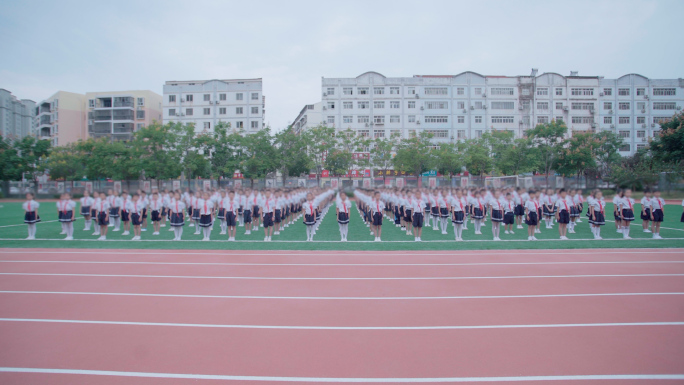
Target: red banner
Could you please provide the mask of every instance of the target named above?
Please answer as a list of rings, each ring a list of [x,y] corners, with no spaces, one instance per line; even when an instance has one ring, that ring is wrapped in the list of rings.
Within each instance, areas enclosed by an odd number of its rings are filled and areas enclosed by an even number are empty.
[[[234,172],[233,179],[243,179],[244,177],[245,176],[241,173],[236,172],[235,174]]]

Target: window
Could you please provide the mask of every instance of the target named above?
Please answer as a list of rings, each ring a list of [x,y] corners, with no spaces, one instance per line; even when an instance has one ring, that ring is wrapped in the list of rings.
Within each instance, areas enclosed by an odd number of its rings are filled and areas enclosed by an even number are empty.
[[[424,90],[424,94],[427,95],[447,95],[448,93],[448,88],[444,87],[425,87]]]
[[[549,103],[547,102],[537,102],[537,109],[540,110],[548,110],[549,108]]]
[[[374,87],[374,91],[373,89],[375,95],[382,95],[386,92],[385,91],[384,87]]]
[[[530,100],[523,100],[522,103],[523,109],[530,109],[530,102],[531,104]]]
[[[243,107],[236,107],[235,113],[239,115],[243,114]]]
[[[603,109],[606,110],[612,110],[613,106],[612,102],[604,102],[603,105]]]
[[[576,96],[593,96],[594,92],[593,88],[571,88],[571,95]]]
[[[358,87],[357,90],[358,90],[358,94],[363,95],[367,95],[369,90],[368,87]]]
[[[425,123],[448,123],[448,117],[446,116],[425,116]]]
[[[360,123],[369,123],[369,116],[358,116],[357,118],[357,122]]]
[[[368,130],[358,130],[358,135],[362,137],[369,137],[370,135],[370,131]]]
[[[174,109],[169,109],[168,111],[168,115],[171,116],[175,116],[176,114],[176,110]]]
[[[395,95],[399,95],[400,93],[400,87],[390,87],[390,94]]]
[[[564,120],[562,116],[556,116],[555,120],[558,122],[563,122]]]
[[[412,95],[416,94],[416,92],[415,87],[408,87],[407,92],[408,94]]]
[[[411,123],[415,123],[416,119],[416,116],[414,115],[409,115],[408,118],[408,122]]]
[[[656,96],[672,96],[676,95],[676,89],[674,88],[654,88],[653,91],[653,95]]]
[[[395,109],[399,109],[400,107],[400,102],[398,101],[390,101],[390,108]]]
[[[641,96],[645,95],[645,89],[643,88],[637,88],[637,92],[636,94],[637,96]]]
[[[475,123],[482,123],[482,116],[475,116]]]
[[[333,110],[331,109],[335,109],[335,102],[328,102],[327,104],[327,108]]]
[[[394,116],[390,116],[390,123],[400,123],[400,116],[396,115],[392,115]]]
[[[209,122],[204,122],[203,124],[203,128],[206,130],[210,129],[211,127],[211,123]]]
[[[644,130],[640,130],[638,131],[637,132],[637,138],[642,138],[646,137],[646,132]]]
[[[144,97],[138,97],[137,100],[137,106],[141,107],[145,105],[144,100],[145,100]]]
[[[476,129],[475,134],[477,138],[481,138],[483,134],[483,131],[481,130],[477,130]]]
[[[397,137],[401,137],[402,135],[402,130],[390,130],[390,136],[392,137],[396,136]]]
[[[668,122],[670,118],[668,117],[653,117],[653,123],[657,124],[661,124],[661,122],[663,123]]]
[[[353,93],[353,88],[349,87],[345,87],[344,89],[343,87],[343,94],[346,95],[352,95]]]
[[[374,138],[384,138],[385,136],[385,130],[374,130]]]
[[[465,93],[465,88],[461,87],[458,87],[457,90],[457,95],[464,95]]]
[[[211,113],[211,109],[209,108],[203,108],[203,114],[206,115],[210,115]]]
[[[368,109],[369,107],[369,102],[367,101],[361,101],[357,102],[357,107],[360,109]]]
[[[574,110],[593,110],[594,108],[594,104],[592,103],[582,103],[574,102],[572,103],[571,104],[571,109]]]
[[[351,116],[343,116],[343,123],[353,123],[353,117]]]
[[[226,100],[226,95],[225,93],[221,93],[220,95],[219,93],[219,100],[222,101],[226,101],[227,99]]]
[[[203,100],[205,101],[209,101],[211,100],[210,95],[211,94],[204,94],[203,96]]]
[[[465,102],[461,101],[456,102],[457,104],[457,108],[460,109],[465,109]]]
[[[227,110],[227,108],[226,107],[223,107],[219,108],[219,114],[221,115],[225,115]]]
[[[448,102],[426,102],[425,104],[427,109],[448,109]]]
[[[637,150],[641,150],[645,148],[647,146],[644,144],[637,144]]]
[[[494,110],[511,110],[515,108],[515,103],[512,101],[508,102],[491,102],[491,108]]]
[[[251,107],[251,114],[258,114],[259,112],[259,107]]]
[[[490,90],[490,94],[493,95],[514,95],[514,89],[512,88],[491,88]]]
[[[621,124],[629,124],[630,122],[630,117],[628,116],[626,117],[619,117],[618,123]]]
[[[414,101],[409,101],[408,104],[408,108],[410,109],[414,109],[416,106],[416,102]]]
[[[193,116],[193,109],[191,108],[186,108],[186,113],[184,113],[188,116]]]
[[[243,93],[237,93],[235,94],[236,100],[243,100]]]
[[[630,89],[628,88],[619,88],[618,91],[618,95],[621,96],[629,96],[630,94]]]
[[[475,109],[482,109],[483,105],[484,104],[480,101],[476,101],[475,104]]]
[[[645,102],[637,102],[637,110],[645,110],[646,104]]]
[[[630,138],[630,131],[625,130],[621,130],[617,132],[620,138]]]
[[[343,109],[353,109],[353,102],[343,102]]]
[[[544,124],[549,123],[549,117],[547,116],[538,116],[537,119],[537,124]]]
[[[190,94],[188,95],[186,95],[186,101],[188,102],[192,102],[194,99],[194,95]]]
[[[385,102],[383,101],[374,101],[374,108],[380,109],[384,109],[385,107]]]
[[[335,88],[328,87],[326,92],[328,96],[334,95],[335,93]]]
[[[676,103],[672,102],[654,102],[653,105],[653,110],[672,110],[676,109]]]
[[[528,88],[523,88],[522,91],[522,95],[525,96],[529,96],[530,94],[530,89]]]
[[[642,117],[637,117],[637,124],[645,124],[645,117],[641,116]]]
[[[169,101],[170,102],[174,102],[175,104],[176,100],[176,95],[169,95],[168,99]]]
[[[574,124],[588,124],[593,123],[593,119],[592,117],[584,116],[574,116],[571,118],[571,122]]]
[[[624,144],[619,147],[619,151],[624,152],[629,152],[631,147],[630,148],[630,144]]]
[[[144,128],[145,126],[146,125],[140,123],[136,125],[136,130],[138,131]]]
[[[612,94],[612,88],[604,88],[603,91],[604,95],[607,96],[611,96]]]
[[[493,123],[514,123],[514,117],[512,116],[492,116],[491,121]]]
[[[95,106],[95,100],[93,99],[89,99],[89,108],[94,108]]]
[[[556,88],[555,91],[555,95],[558,96],[562,96],[563,94],[563,89],[561,88]]]
[[[613,121],[612,117],[608,116],[604,117],[604,124],[612,124],[613,122]]]
[[[558,110],[562,110],[563,108],[563,103],[561,102],[556,102],[555,105],[555,109]]]
[[[434,138],[448,138],[448,130],[425,130],[425,133],[433,135]]]
[[[475,88],[474,91],[475,95],[481,95],[482,93],[482,88]]]
[[[458,116],[457,118],[457,122],[461,124],[463,124],[465,120],[465,117],[463,116]]]
[[[381,115],[379,116],[374,116],[373,119],[374,124],[384,124],[385,122],[385,117]]]
[[[259,94],[257,93],[251,93],[251,100],[259,100]]]
[[[465,130],[457,130],[457,138],[460,139],[464,139],[466,138],[466,134]]]
[[[619,110],[628,110],[632,107],[630,107],[630,102],[620,102],[619,105]]]
[[[335,117],[333,116],[327,116],[327,123],[329,124],[333,124],[334,126],[335,122]]]
[[[537,88],[537,96],[547,96],[548,94],[548,88]]]
[[[136,113],[136,119],[144,119],[145,117],[145,110],[137,110]]]
[[[259,122],[257,121],[251,121],[251,128],[254,129],[258,129],[259,127]]]

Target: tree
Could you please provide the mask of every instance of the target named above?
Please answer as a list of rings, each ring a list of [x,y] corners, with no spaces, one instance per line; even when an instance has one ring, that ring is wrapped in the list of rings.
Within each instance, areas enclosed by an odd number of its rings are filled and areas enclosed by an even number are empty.
[[[614,184],[618,187],[636,189],[648,187],[655,185],[659,179],[658,169],[660,168],[659,161],[649,154],[649,151],[644,149],[639,151],[632,156],[623,158],[618,162],[612,165],[610,172],[606,177],[608,181]]]
[[[684,169],[684,113],[678,113],[666,122],[660,122],[661,130],[657,136],[650,142],[650,149],[653,157],[664,164],[672,166],[672,168],[681,170]]]
[[[33,174],[36,170],[40,162],[47,158],[50,148],[50,142],[46,140],[38,140],[33,137],[28,136],[14,142],[12,144],[20,158],[20,162],[17,166],[23,173],[29,174],[25,176],[30,179],[33,179]]]
[[[460,172],[465,166],[465,160],[459,144],[444,143],[440,145],[439,149],[434,149],[430,151],[430,153],[432,160],[431,168],[444,175],[452,175]]]
[[[45,165],[46,168],[49,174],[52,179],[77,180],[81,180],[85,173],[87,159],[79,149],[77,143],[71,143],[64,146],[57,147],[52,150],[49,158]]]
[[[244,136],[244,149],[243,160],[241,163],[241,168],[246,178],[253,179],[265,178],[267,174],[276,170],[278,166],[276,159],[276,151],[272,144],[272,140],[269,127],[266,127],[255,133]]]
[[[292,175],[298,176],[302,174],[308,174],[314,166],[307,150],[309,144],[307,135],[299,135],[294,132],[290,126],[286,129],[276,134],[274,142],[276,154],[276,161],[285,179]]]
[[[352,163],[352,154],[346,151],[335,149],[328,153],[324,163],[325,168],[329,171],[331,175],[341,175],[346,174],[351,167]]]
[[[304,133],[307,137],[308,147],[308,153],[316,170],[317,179],[318,181],[324,166],[324,160],[328,153],[332,152],[335,148],[336,143],[335,138],[335,129],[324,124],[317,125]]]
[[[552,120],[550,123],[539,124],[533,129],[527,130],[526,134],[530,139],[534,146],[536,158],[539,162],[538,166],[544,173],[546,177],[546,185],[549,186],[548,177],[552,170],[556,158],[563,143],[567,131],[567,127],[563,121]]]
[[[472,174],[482,176],[492,171],[493,163],[490,153],[490,149],[487,138],[481,138],[468,140],[464,144],[465,149],[464,153],[465,159],[464,159],[467,170]]]
[[[145,177],[153,179],[168,179],[177,177],[180,173],[180,158],[178,153],[174,151],[175,144],[178,143],[178,135],[186,133],[180,125],[180,123],[171,123],[163,125],[156,122],[135,132],[134,137],[130,144],[133,156],[138,160],[138,164],[137,169],[138,173],[145,172]]]
[[[605,165],[614,162],[620,157],[617,151],[618,147],[622,143],[621,139],[611,132],[602,132],[598,133],[588,132],[575,132],[572,137],[566,140],[564,146],[559,149],[559,154],[555,160],[554,167],[556,172],[565,176],[572,175],[577,176],[578,187],[581,175],[595,174],[604,168]]]
[[[22,176],[21,158],[17,150],[13,145],[12,141],[1,136],[0,137],[0,180],[20,180]]]
[[[414,136],[400,141],[397,145],[396,155],[393,160],[395,170],[412,173],[420,178],[422,173],[428,171],[432,160],[429,152],[431,144],[430,140],[432,135],[421,132],[420,136]]]
[[[372,150],[370,160],[373,166],[378,169],[385,171],[391,167],[393,163],[393,152],[395,149],[399,136],[395,134],[389,138],[377,138],[372,141]],[[383,172],[383,183],[386,177],[386,172]]]

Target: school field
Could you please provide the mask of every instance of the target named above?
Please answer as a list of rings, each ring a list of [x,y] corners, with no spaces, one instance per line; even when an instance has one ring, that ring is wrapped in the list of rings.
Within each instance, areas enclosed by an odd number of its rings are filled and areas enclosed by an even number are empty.
[[[220,230],[218,225],[214,227],[210,243],[201,241],[203,235],[194,235],[194,229],[185,224],[182,241],[172,241],[173,236],[168,227],[162,228],[160,235],[154,237],[150,223],[148,231],[142,233],[142,241],[131,241],[132,236],[121,237],[121,232],[113,232],[110,226],[107,241],[98,241],[91,231],[83,231],[84,222],[80,215],[74,225],[74,241],[63,240],[54,202],[42,203],[39,213],[43,221],[37,225],[37,240],[25,240],[27,233],[20,202],[0,202],[0,243],[1,247],[129,249],[207,249],[230,250],[445,250],[542,249],[613,248],[663,248],[684,246],[684,225],[680,221],[682,210],[681,205],[667,205],[661,231],[662,240],[654,240],[651,233],[643,233],[640,218],[633,222],[630,233],[632,240],[624,240],[621,234],[616,233],[613,222],[607,222],[600,233],[604,240],[594,240],[586,216],[582,216],[583,222],[576,225],[576,234],[568,234],[570,241],[560,241],[556,224],[552,230],[547,230],[542,222],[541,234],[535,234],[539,241],[527,242],[527,229],[514,229],[515,234],[508,235],[501,231],[501,241],[492,241],[491,222],[487,221],[482,230],[483,235],[475,235],[472,224],[463,233],[464,242],[455,242],[451,224],[447,236],[426,227],[423,231],[422,242],[415,242],[385,217],[381,243],[376,242],[355,208],[351,212],[348,243],[339,242],[340,238],[333,205],[323,221],[312,242],[306,242],[305,226],[299,221],[283,230],[280,235],[274,235],[271,242],[264,242],[263,229],[244,236],[244,227],[238,229],[237,242],[227,242],[227,236],[219,235]],[[607,220],[612,220],[612,204],[606,204]],[[640,211],[640,205],[636,205],[635,212]]]

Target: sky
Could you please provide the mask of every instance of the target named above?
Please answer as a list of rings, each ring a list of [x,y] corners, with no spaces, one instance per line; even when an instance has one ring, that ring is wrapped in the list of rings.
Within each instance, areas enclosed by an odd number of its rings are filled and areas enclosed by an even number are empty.
[[[633,72],[652,78],[684,78],[684,46],[681,17],[684,12],[684,1],[569,1],[431,1],[376,0],[314,1],[207,1],[199,0],[173,1],[22,1],[0,0],[0,85],[21,99],[43,100],[59,90],[78,92],[148,89],[161,94],[164,81],[251,78],[263,78],[263,92],[266,97],[266,123],[277,132],[293,121],[303,106],[321,100],[321,77],[354,77],[371,70],[389,77],[409,77],[417,74],[454,75],[468,70],[487,75],[529,75],[531,68],[568,75],[573,70],[582,75],[614,78]]]

